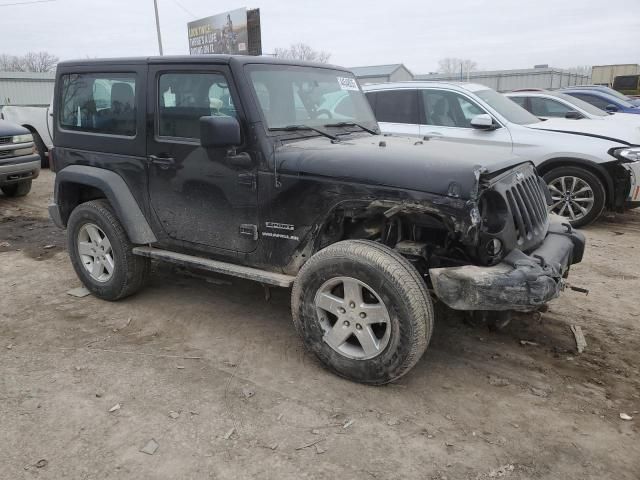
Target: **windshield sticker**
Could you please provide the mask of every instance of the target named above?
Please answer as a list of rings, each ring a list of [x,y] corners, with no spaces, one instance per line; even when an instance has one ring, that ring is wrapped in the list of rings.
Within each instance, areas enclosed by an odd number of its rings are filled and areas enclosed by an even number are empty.
[[[343,77],[337,77],[337,80],[342,90],[353,90],[358,91],[359,89],[357,84],[355,78]]]

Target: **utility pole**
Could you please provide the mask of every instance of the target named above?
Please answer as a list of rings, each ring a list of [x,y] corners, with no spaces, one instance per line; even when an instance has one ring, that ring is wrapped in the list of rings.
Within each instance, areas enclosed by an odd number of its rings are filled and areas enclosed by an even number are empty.
[[[154,0],[155,17],[156,23],[157,34],[159,53],[161,57],[163,54],[163,50],[161,36],[160,28],[158,11],[157,0]]]

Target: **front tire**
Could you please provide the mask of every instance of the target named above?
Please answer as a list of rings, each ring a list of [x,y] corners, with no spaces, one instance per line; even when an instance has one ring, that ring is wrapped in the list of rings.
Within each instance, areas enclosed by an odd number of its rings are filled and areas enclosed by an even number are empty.
[[[594,222],[601,214],[604,209],[606,201],[606,194],[604,186],[597,176],[584,168],[572,166],[557,167],[546,173],[543,177],[549,188],[553,202],[550,211],[566,218],[573,227],[582,227]]]
[[[333,244],[314,255],[301,269],[294,284],[292,295],[292,310],[294,325],[308,350],[314,353],[325,366],[336,374],[360,383],[379,385],[393,381],[404,375],[418,362],[428,345],[433,327],[433,308],[425,283],[412,265],[403,257],[386,246],[363,240],[348,240]]]
[[[32,185],[32,180],[28,180],[8,185],[1,187],[2,192],[8,197],[19,197],[26,196],[30,192]]]
[[[133,254],[133,246],[107,200],[95,200],[81,204],[72,211],[68,223],[68,250],[75,271],[86,288],[99,298],[112,301],[134,294],[145,285],[150,269],[150,260]]]

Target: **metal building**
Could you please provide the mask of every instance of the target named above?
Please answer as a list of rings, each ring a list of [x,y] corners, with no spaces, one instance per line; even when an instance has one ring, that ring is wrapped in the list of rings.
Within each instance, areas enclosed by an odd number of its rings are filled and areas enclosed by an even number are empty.
[[[0,107],[7,105],[34,106],[48,106],[52,100],[54,87],[55,73],[53,72],[40,73],[26,72],[0,72]]]
[[[477,71],[462,75],[437,74],[416,75],[414,80],[429,81],[467,81],[482,84],[500,92],[504,92],[527,88],[556,89],[561,87],[586,84],[590,84],[590,76],[576,73],[562,69],[544,66],[528,69],[488,71]]]
[[[393,82],[414,80],[414,75],[402,64],[391,64],[387,65],[367,66],[349,68],[351,69],[361,85],[367,84]]]
[[[640,64],[612,64],[610,65],[603,65],[593,66],[592,69],[591,81],[597,85],[603,85],[611,87],[616,76],[640,74]]]

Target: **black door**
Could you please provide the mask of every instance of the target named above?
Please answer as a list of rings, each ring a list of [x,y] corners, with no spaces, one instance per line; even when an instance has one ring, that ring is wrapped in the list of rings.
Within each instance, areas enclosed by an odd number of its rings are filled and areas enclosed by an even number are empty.
[[[204,116],[236,116],[242,125],[242,117],[228,68],[221,66],[177,66],[164,65],[149,67],[149,97],[147,103],[151,118],[155,119],[153,131],[149,128],[147,151],[149,163],[149,192],[151,206],[167,235],[173,239],[191,243],[193,247],[204,246],[239,252],[249,252],[255,250],[257,238],[257,192],[255,162],[250,165],[232,161],[247,149],[241,146],[235,153],[227,148],[204,149],[199,142],[200,118]]]

